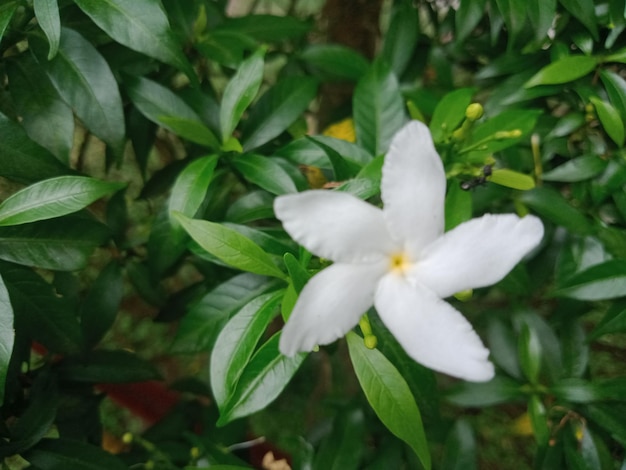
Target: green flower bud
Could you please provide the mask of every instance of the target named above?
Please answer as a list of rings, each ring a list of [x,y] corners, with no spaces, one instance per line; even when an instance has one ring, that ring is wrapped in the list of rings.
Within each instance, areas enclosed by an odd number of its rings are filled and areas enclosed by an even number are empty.
[[[478,103],[471,103],[466,109],[465,113],[465,117],[470,121],[475,121],[479,119],[483,116],[483,112],[484,112],[482,105]]]

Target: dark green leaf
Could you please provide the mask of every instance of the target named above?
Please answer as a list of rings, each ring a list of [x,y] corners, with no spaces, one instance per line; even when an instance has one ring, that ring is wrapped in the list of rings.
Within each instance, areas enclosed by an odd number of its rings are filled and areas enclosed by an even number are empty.
[[[597,59],[593,57],[580,55],[578,56],[571,56],[565,57],[543,68],[532,77],[524,86],[528,88],[540,85],[561,84],[570,82],[582,77],[594,70],[597,64]]]
[[[269,291],[278,288],[279,282],[251,274],[241,274],[224,282],[209,292],[194,306],[188,311],[181,321],[172,346],[172,350],[177,353],[194,353],[203,352],[211,349],[219,333],[230,317],[255,298]]]
[[[0,274],[0,405],[4,402],[5,383],[12,353],[15,336],[15,331],[13,326],[14,320],[14,314],[7,289]]]
[[[523,29],[525,24],[527,5],[525,1],[519,0],[495,0],[496,3],[508,30],[509,42],[509,48],[512,48],[512,46]]]
[[[519,347],[519,352],[520,364],[525,376],[531,384],[537,384],[541,370],[542,352],[541,345],[538,336],[530,326],[525,323],[522,328],[518,343]]]
[[[16,226],[0,227],[0,259],[27,266],[62,271],[72,271],[84,268],[90,255],[96,247],[102,244],[109,238],[110,234],[107,227],[94,220],[79,216],[67,216],[57,219],[37,222]]]
[[[284,262],[289,274],[291,282],[297,294],[301,292],[301,291],[309,280],[311,276],[308,272],[298,261],[293,254],[287,252],[284,256]]]
[[[590,229],[590,224],[586,217],[578,210],[568,204],[561,194],[552,189],[545,187],[541,187],[525,192],[520,195],[520,201],[529,206],[539,214],[552,222],[565,227],[577,233],[587,233]]]
[[[211,60],[229,67],[236,68],[243,60],[246,51],[254,51],[258,46],[257,42],[252,37],[235,31],[221,30],[214,30],[205,35],[196,44],[197,49],[206,57]]]
[[[326,152],[310,139],[305,138],[292,141],[292,142],[276,152],[277,154],[286,158],[295,163],[308,165],[323,168],[333,168]],[[373,157],[365,150],[353,143],[332,137],[320,135],[314,137],[315,141],[320,142],[336,151],[344,159],[350,162],[354,165],[361,166],[371,161]]]
[[[229,206],[226,216],[226,220],[235,223],[241,224],[262,219],[270,218],[274,217],[273,206],[274,197],[266,191],[258,190],[260,191],[252,191],[243,196]]]
[[[303,60],[323,79],[327,80],[352,81],[356,81],[364,75],[368,71],[369,64],[366,58],[354,50],[342,45],[332,44],[319,44],[315,45],[310,45],[301,52],[300,57]]]
[[[57,0],[33,0],[33,6],[36,18],[40,26],[46,35],[49,45],[48,60],[51,60],[56,54],[58,50],[60,41],[61,27],[59,11]]]
[[[2,137],[0,141],[0,176],[23,183],[29,183],[61,175],[71,173],[69,169],[63,165],[47,150],[36,143],[28,137],[23,127],[9,119],[0,112],[0,133]]]
[[[118,383],[139,382],[159,379],[159,374],[156,369],[151,363],[140,358],[135,354],[122,350],[94,350],[85,356],[65,358],[58,366],[58,371],[60,379],[77,382],[98,383]]]
[[[485,8],[486,0],[474,0],[476,1],[461,2],[455,16],[456,36],[456,41],[461,42],[466,38],[467,38],[477,25],[485,14]]]
[[[33,35],[29,37],[29,44],[38,61],[46,71],[59,94],[72,109],[90,131],[112,147],[115,152],[122,153],[125,142],[125,129],[121,98],[116,81],[106,61],[94,47],[77,32],[67,28],[62,28],[60,45],[58,53],[52,60],[47,61],[46,44],[40,36]]]
[[[586,407],[585,416],[591,421],[605,430],[609,432],[612,437],[623,446],[626,446],[626,410],[622,407],[617,407],[611,404],[598,404]]]
[[[358,172],[359,168],[354,165],[348,160],[344,159],[337,151],[319,139],[314,137],[306,137],[322,149],[327,156],[331,163],[333,170],[335,181],[341,181],[346,180],[354,176]]]
[[[441,470],[473,470],[477,468],[476,457],[476,441],[473,430],[469,422],[462,418],[455,422],[446,440],[445,445]]]
[[[96,345],[104,336],[113,323],[117,315],[122,300],[124,287],[121,267],[116,261],[112,261],[103,269],[95,280],[82,303],[80,312],[82,333],[86,346],[90,348]]]
[[[272,255],[278,256],[282,258],[285,253],[297,253],[297,246],[294,241],[280,239],[274,236],[270,232],[257,228],[253,228],[246,225],[235,224],[228,222],[224,222],[223,225],[236,231],[248,238],[258,245],[267,252]]]
[[[7,69],[12,95],[18,111],[22,118],[22,124],[30,137],[55,155],[61,161],[67,163],[69,159],[74,137],[74,117],[72,111],[60,98],[47,76],[30,55],[20,55],[16,61],[7,62]]]
[[[593,0],[558,0],[562,5],[589,30],[589,31],[597,42],[599,35],[598,37],[597,20],[595,14],[595,4]]]
[[[414,52],[417,42],[419,31],[419,16],[417,7],[410,2],[399,2],[394,8],[389,28],[384,37],[382,52],[382,56],[391,67],[395,74],[400,77],[406,68]]]
[[[316,96],[318,84],[315,79],[308,77],[287,77],[268,90],[251,109],[248,118],[242,128],[242,145],[245,152],[265,144],[285,131],[308,107],[310,103]]]
[[[600,72],[600,76],[612,105],[618,110],[623,121],[626,121],[626,80],[616,73],[606,69],[602,69]]]
[[[496,377],[489,382],[479,383],[466,382],[461,384],[445,396],[447,400],[459,406],[468,407],[480,407],[491,406],[496,404],[519,400],[524,398],[524,394],[519,383],[511,379],[504,377]]]
[[[554,295],[583,300],[596,300],[609,299],[626,296],[626,262],[622,260],[612,260],[591,267],[574,275],[565,281],[554,293]]]
[[[439,143],[445,141],[464,119],[467,106],[471,103],[472,97],[476,91],[474,88],[461,88],[445,95],[439,102],[434,112],[429,126],[434,142]]]
[[[0,6],[0,41],[3,37],[4,33],[12,18],[14,13],[18,6],[18,1],[9,1]]]
[[[379,418],[392,433],[410,446],[426,469],[431,469],[431,460],[419,410],[405,380],[387,358],[375,349],[369,349],[365,347],[363,339],[351,331],[347,336],[350,356],[356,375],[368,401]]]
[[[552,26],[556,11],[556,0],[531,0],[526,2],[527,10],[530,21],[534,28],[535,40],[539,42],[543,41],[546,37],[549,30]]]
[[[405,121],[404,104],[397,79],[388,66],[382,60],[378,60],[372,64],[369,70],[358,82],[354,92],[353,105],[354,121],[358,143],[374,156],[386,152],[393,136],[402,126]]]
[[[211,357],[210,374],[211,386],[214,398],[218,407],[223,410],[229,398],[234,392],[240,377],[251,358],[258,343],[269,323],[277,313],[279,303],[283,295],[283,290],[261,295],[251,301],[229,320],[218,336]]]
[[[595,155],[589,155],[575,158],[543,174],[542,179],[546,181],[571,182],[576,182],[585,180],[593,177],[602,172],[607,167],[607,161]]]
[[[307,355],[299,354],[291,358],[284,355],[277,349],[281,333],[277,333],[264,344],[255,354],[242,372],[234,392],[229,398],[222,410],[217,425],[222,426],[235,419],[247,416],[263,409],[276,399],[294,375]]]
[[[47,348],[52,352],[64,353],[68,354],[78,352],[82,341],[80,327],[74,312],[69,303],[55,292],[52,286],[47,283],[38,275],[30,269],[0,261],[0,271],[9,294],[15,315],[15,326],[17,331],[21,331]]]
[[[620,148],[624,142],[624,123],[617,109],[607,102],[595,97],[591,97],[590,99],[594,106],[599,119],[604,129],[609,136]]]
[[[216,28],[217,31],[232,31],[248,35],[260,41],[275,42],[295,38],[302,36],[308,32],[310,28],[310,24],[302,21],[292,16],[254,15],[248,15],[240,17],[227,19]]]
[[[605,334],[618,333],[626,331],[626,301],[619,301],[612,304],[602,319],[591,332],[588,337],[588,341],[594,340]]]
[[[195,72],[182,53],[182,48],[177,42],[171,29],[166,15],[159,3],[151,0],[134,0],[130,2],[123,0],[75,0],[76,4],[101,28],[116,41],[130,48],[178,68],[186,73],[191,80],[195,81]]]
[[[273,158],[255,154],[243,154],[235,157],[232,161],[236,169],[243,174],[246,179],[273,194],[279,195],[298,192],[295,184],[289,175],[277,161]]]
[[[459,184],[450,184],[448,188],[445,201],[445,231],[450,230],[461,223],[470,219],[472,215],[472,200],[470,192],[462,190]]]
[[[586,333],[580,321],[573,321],[564,323],[560,330],[561,347],[563,363],[563,377],[582,377],[587,370],[589,363],[589,348],[586,342]]]
[[[153,222],[147,244],[148,254],[147,262],[151,272],[158,278],[162,277],[180,258],[185,252],[187,248],[188,239],[179,224],[176,222],[176,229],[172,224],[169,211],[164,206],[161,211],[157,214]]]
[[[591,196],[592,200],[595,204],[599,204],[615,192],[623,188],[626,177],[626,164],[619,159],[610,159],[606,168],[603,173],[592,181],[591,190]]]
[[[313,470],[355,470],[359,469],[364,449],[365,431],[366,428],[364,412],[359,408],[347,408],[340,411],[335,417],[333,421],[332,431],[324,440],[321,444],[313,465]]]
[[[24,454],[24,458],[34,466],[41,470],[127,470],[127,466],[120,460],[116,457],[98,447],[75,440],[65,439],[44,439],[35,447]]]
[[[107,182],[80,176],[61,176],[36,183],[19,191],[3,201],[0,205],[0,226],[16,225],[58,217],[78,211],[104,196],[120,189],[125,185],[123,183]]]
[[[243,113],[256,97],[263,79],[264,63],[264,58],[265,50],[260,48],[257,52],[241,63],[237,71],[226,86],[222,99],[220,110],[220,125],[222,141],[224,143],[229,140],[233,131],[236,127],[242,117]]]
[[[546,409],[540,397],[534,394],[529,397],[528,404],[528,414],[532,427],[533,434],[538,445],[543,446],[547,444],[550,436],[550,429],[548,425]]]

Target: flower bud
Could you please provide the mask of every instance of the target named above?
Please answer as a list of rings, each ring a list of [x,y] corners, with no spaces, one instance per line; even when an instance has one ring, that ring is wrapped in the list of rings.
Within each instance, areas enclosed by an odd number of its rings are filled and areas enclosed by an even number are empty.
[[[126,432],[122,437],[122,442],[126,444],[129,444],[133,442],[133,434],[129,432]]]
[[[375,349],[377,345],[377,337],[373,335],[368,335],[364,337],[364,345],[369,349]]]
[[[465,117],[470,121],[475,121],[479,119],[483,116],[483,110],[484,112],[482,105],[478,103],[471,103],[466,109],[465,113]]]

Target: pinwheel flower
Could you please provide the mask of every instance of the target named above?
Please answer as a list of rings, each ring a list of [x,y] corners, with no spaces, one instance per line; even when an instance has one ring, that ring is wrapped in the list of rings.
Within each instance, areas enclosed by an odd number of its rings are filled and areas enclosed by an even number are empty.
[[[418,121],[412,121],[399,131],[393,138],[382,169],[381,193],[383,208],[379,208],[346,193],[326,190],[313,190],[277,197],[274,204],[275,214],[291,237],[317,256],[329,259],[335,263],[314,276],[304,287],[281,335],[280,351],[288,356],[329,343],[343,336],[357,324],[361,316],[373,305],[386,326],[406,351],[416,362],[449,375],[472,381],[488,381],[494,376],[494,366],[488,359],[489,352],[464,316],[442,299],[464,290],[487,286],[499,281],[530,251],[537,246],[543,235],[543,224],[534,216],[519,217],[513,214],[497,215],[488,214],[461,224],[444,234],[444,205],[446,182],[443,166],[427,127]]]

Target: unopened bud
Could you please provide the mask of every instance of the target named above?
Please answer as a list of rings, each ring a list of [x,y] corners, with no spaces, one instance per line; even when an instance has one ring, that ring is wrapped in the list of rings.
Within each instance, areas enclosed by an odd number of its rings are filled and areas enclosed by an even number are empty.
[[[494,135],[494,139],[497,140],[501,140],[508,139],[517,138],[521,137],[522,133],[523,132],[519,129],[513,129],[515,130],[507,131],[500,131],[495,133]]]
[[[470,121],[475,121],[479,119],[483,116],[483,112],[484,112],[482,105],[478,103],[471,103],[466,109],[465,114],[466,118]]]
[[[126,444],[131,444],[133,441],[133,434],[129,432],[126,432],[122,437],[122,442]]]
[[[377,345],[377,337],[373,335],[368,335],[364,337],[364,345],[369,349],[375,349]]]
[[[192,447],[190,450],[190,454],[191,458],[195,460],[199,458],[200,456],[200,449],[197,447]]]

